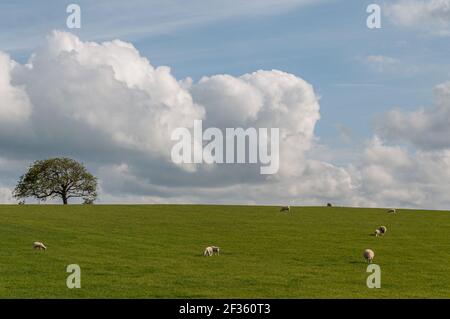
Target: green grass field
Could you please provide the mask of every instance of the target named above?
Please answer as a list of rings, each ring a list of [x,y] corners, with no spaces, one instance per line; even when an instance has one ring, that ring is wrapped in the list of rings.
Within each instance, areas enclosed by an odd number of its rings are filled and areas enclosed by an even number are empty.
[[[279,213],[277,207],[169,205],[129,206],[79,206],[27,205],[23,206],[0,206],[0,298],[282,298],[450,298],[450,212],[401,210],[395,215],[389,215],[385,209],[298,207],[291,209],[291,214]],[[375,251],[375,263],[381,266],[382,289],[369,289],[366,285],[366,265],[361,253],[368,247]],[[67,289],[66,284],[66,266],[77,263],[81,268],[81,289]],[[207,244],[221,246],[221,256],[203,257],[202,251]],[[389,232],[379,239],[370,235],[376,227],[386,225]],[[36,251],[31,248],[34,241],[43,241],[49,248],[45,251]]]

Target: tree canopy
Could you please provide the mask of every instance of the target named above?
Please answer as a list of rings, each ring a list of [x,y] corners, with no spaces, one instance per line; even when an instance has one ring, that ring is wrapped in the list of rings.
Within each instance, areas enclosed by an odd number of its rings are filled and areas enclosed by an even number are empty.
[[[53,158],[34,162],[30,167],[26,174],[22,175],[13,193],[14,197],[18,199],[24,199],[28,197],[33,197],[42,200],[61,197],[63,204],[67,204],[70,198],[83,198],[85,202],[93,203],[97,196],[97,179],[90,173],[86,169],[81,163],[69,158]]]

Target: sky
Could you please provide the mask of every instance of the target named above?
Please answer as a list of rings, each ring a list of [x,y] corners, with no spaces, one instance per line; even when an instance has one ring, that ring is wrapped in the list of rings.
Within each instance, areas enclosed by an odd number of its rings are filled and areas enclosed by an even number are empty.
[[[10,194],[18,178],[34,160],[55,156],[69,156],[81,161],[100,179],[99,203],[218,203],[314,205],[332,202],[338,205],[448,209],[450,202],[450,95],[450,0],[402,0],[380,1],[343,0],[155,1],[78,1],[81,11],[81,29],[69,29],[66,24],[68,1],[0,1],[0,203],[16,202]],[[280,127],[282,139],[280,146],[280,172],[273,176],[261,176],[252,165],[203,165],[188,168],[175,165],[170,158],[170,137],[167,128],[191,127],[194,119],[203,119],[206,126],[227,127]],[[373,3],[381,6],[381,29],[368,29],[366,7]]]

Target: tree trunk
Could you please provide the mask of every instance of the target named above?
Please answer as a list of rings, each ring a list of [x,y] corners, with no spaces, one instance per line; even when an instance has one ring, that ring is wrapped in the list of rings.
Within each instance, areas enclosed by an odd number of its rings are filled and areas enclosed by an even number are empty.
[[[67,196],[65,195],[66,194],[62,195],[63,204],[66,205],[68,204]]]

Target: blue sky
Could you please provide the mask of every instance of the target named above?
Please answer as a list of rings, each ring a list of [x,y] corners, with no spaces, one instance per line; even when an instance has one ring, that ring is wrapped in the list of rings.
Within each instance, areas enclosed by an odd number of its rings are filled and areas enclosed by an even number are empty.
[[[420,162],[415,153],[421,154],[423,143],[420,137],[446,134],[445,129],[433,131],[433,124],[440,116],[427,111],[425,120],[431,132],[425,132],[423,121],[417,124],[410,115],[422,108],[432,111],[436,104],[435,87],[450,80],[450,47],[448,43],[450,32],[450,0],[394,0],[390,1],[334,0],[291,0],[205,1],[201,0],[143,1],[72,1],[81,7],[82,29],[68,29],[66,25],[66,6],[72,2],[46,0],[40,1],[0,1],[0,51],[7,53],[14,60],[23,64],[43,45],[53,29],[72,33],[84,41],[102,42],[118,39],[131,43],[154,66],[169,66],[174,77],[179,81],[190,76],[196,84],[202,77],[224,74],[236,77],[259,70],[280,70],[294,75],[313,85],[316,95],[320,97],[320,119],[315,123],[314,140],[319,149],[312,153],[311,157],[325,158],[338,166],[333,174],[344,169],[352,181],[350,189],[364,185],[364,171],[353,172],[353,166],[378,166],[373,163],[358,163],[359,159],[366,156],[368,143],[377,151],[397,154],[398,148],[407,149],[412,161]],[[381,5],[382,28],[378,29],[367,29],[367,6],[373,3]],[[392,110],[397,110],[396,117],[407,127],[397,132]],[[385,127],[387,133],[382,142],[373,139],[376,133],[383,135]],[[435,127],[446,127],[446,114],[441,114],[444,122],[435,123]],[[417,126],[408,139],[408,125]],[[421,180],[418,184],[428,187],[431,182]],[[441,89],[438,97],[445,95],[445,89]],[[434,152],[447,152],[447,147]],[[418,195],[409,189],[412,198]],[[421,205],[406,201],[402,204]],[[429,198],[424,190],[423,198]]]

